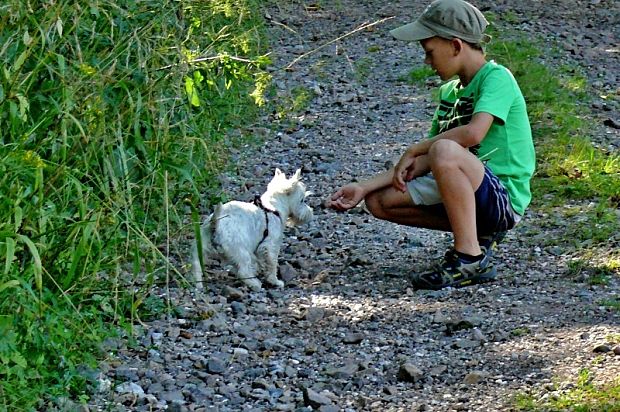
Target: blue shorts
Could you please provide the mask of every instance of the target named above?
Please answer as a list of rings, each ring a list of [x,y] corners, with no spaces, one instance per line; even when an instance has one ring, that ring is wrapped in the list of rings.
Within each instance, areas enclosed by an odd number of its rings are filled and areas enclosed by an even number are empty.
[[[479,235],[486,235],[501,231],[505,231],[513,228],[520,219],[520,216],[514,212],[510,203],[509,196],[507,191],[496,176],[485,165],[484,179],[475,193],[477,230]],[[435,180],[431,173],[425,175],[407,182],[408,191],[415,205],[425,206],[438,206],[442,203],[438,188]]]
[[[477,229],[478,235],[486,235],[497,232],[510,230],[514,227],[520,217],[513,210],[510,202],[508,193],[497,177],[493,174],[489,168],[485,166],[485,171],[483,180],[479,187],[475,192]]]

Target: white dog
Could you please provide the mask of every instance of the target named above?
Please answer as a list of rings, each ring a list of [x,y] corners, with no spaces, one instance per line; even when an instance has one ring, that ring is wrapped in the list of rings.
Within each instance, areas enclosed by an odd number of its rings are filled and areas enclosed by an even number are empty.
[[[284,225],[294,226],[306,223],[313,217],[313,210],[304,202],[309,193],[300,179],[300,169],[289,179],[277,168],[275,174],[268,186],[266,192],[256,198],[253,203],[236,201],[218,205],[201,227],[202,257],[214,257],[233,265],[237,276],[254,291],[261,290],[261,281],[257,278],[257,274],[264,275],[268,283],[277,287],[283,287],[284,283],[277,278],[278,257],[283,238]],[[202,287],[202,274],[201,261],[198,250],[198,241],[195,241],[193,251],[193,271],[198,287]]]

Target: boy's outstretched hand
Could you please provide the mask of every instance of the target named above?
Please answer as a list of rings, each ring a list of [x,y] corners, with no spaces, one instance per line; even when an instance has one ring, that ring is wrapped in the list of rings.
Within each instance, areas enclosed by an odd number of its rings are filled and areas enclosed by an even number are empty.
[[[357,183],[350,183],[337,190],[326,203],[327,207],[342,211],[348,210],[354,207],[364,199],[365,192],[361,185]]]

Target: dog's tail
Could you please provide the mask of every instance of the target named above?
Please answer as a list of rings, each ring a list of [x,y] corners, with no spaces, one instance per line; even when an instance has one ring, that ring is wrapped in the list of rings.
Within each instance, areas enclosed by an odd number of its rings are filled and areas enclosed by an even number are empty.
[[[217,222],[220,218],[222,205],[218,204],[215,208],[213,213],[211,214],[200,228],[194,241],[192,253],[192,269],[197,288],[202,290],[204,281],[203,278],[204,260],[205,258],[216,254],[215,241],[215,235],[217,226]]]

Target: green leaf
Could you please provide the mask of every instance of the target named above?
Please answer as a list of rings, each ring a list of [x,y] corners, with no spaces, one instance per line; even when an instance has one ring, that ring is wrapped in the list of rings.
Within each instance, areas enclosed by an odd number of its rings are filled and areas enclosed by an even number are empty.
[[[5,267],[4,274],[7,275],[10,273],[10,269],[12,265],[12,262],[14,258],[15,250],[15,240],[12,238],[7,237],[5,240],[6,244],[6,248]],[[0,287],[0,291],[4,290],[3,289],[1,285]]]
[[[61,18],[59,17],[56,22],[55,25],[55,27],[60,37],[62,37],[63,31],[63,23]]]
[[[20,285],[19,281],[14,279],[13,279],[0,285],[0,293],[4,291],[4,290],[12,287],[16,287]]]
[[[185,77],[185,87],[186,93],[192,106],[198,107],[201,105],[200,100],[198,94],[198,90],[195,84],[193,79],[189,77]]]
[[[18,239],[25,244],[26,244],[30,252],[33,257],[34,263],[34,268],[35,282],[36,288],[40,291],[42,291],[42,264],[38,250],[36,246],[32,240],[27,237],[23,235],[17,235]]]
[[[17,352],[13,352],[11,356],[11,359],[14,363],[23,368],[26,368],[27,366],[27,362],[26,360],[21,353]]]
[[[28,118],[27,117],[26,113],[30,106],[29,107],[29,102],[27,98],[25,96],[18,94],[16,96],[19,102],[19,107],[20,119],[24,121]]]
[[[15,232],[19,232],[23,219],[23,211],[21,207],[19,206],[15,206],[14,215],[14,224]]]
[[[12,70],[14,73],[19,71],[24,63],[26,58],[28,54],[28,51],[25,51],[21,53],[16,60],[14,65],[13,66]]]
[[[66,72],[66,61],[64,56],[59,54],[58,53],[57,58],[60,73],[64,76]]]

